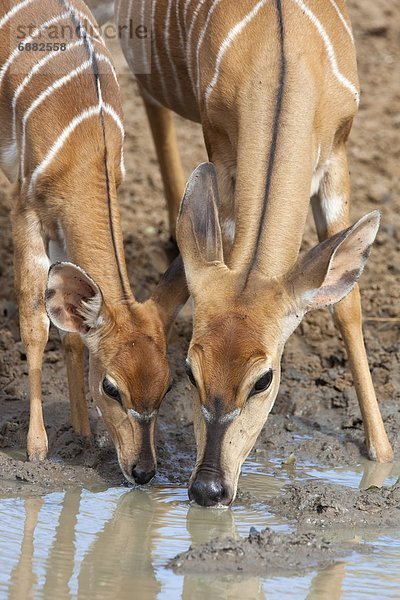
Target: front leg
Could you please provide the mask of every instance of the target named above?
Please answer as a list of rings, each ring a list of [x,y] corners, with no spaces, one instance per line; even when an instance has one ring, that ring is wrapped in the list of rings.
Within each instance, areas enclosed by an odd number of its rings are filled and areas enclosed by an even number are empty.
[[[49,321],[45,311],[44,298],[49,262],[41,232],[41,226],[36,214],[32,211],[17,207],[12,214],[12,229],[14,245],[14,256],[15,282],[19,308],[21,337],[26,351],[29,376],[30,416],[27,443],[27,451],[29,460],[36,461],[44,460],[47,456],[48,442],[43,419],[42,406],[42,363],[44,350],[48,339]]]
[[[71,415],[71,422],[75,433],[84,437],[91,437],[91,432],[88,414],[88,409],[85,391],[84,380],[84,345],[79,334],[67,333],[62,336],[62,342],[65,354],[69,389],[69,395]]]
[[[381,462],[391,462],[393,458],[393,451],[385,430],[379,406],[377,400],[369,368],[362,330],[362,321],[361,302],[358,284],[352,292],[334,307],[334,318],[345,344],[357,394],[364,426],[366,444],[370,460]],[[344,144],[336,148],[332,155],[329,168],[322,181],[318,195],[313,198],[312,202],[313,212],[320,240],[332,236],[350,225],[349,214],[350,184],[346,152]]]

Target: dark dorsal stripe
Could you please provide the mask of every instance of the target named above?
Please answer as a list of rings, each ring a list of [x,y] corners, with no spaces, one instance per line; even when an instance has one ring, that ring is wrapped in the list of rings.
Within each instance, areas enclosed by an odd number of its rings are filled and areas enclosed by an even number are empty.
[[[282,0],[276,0],[276,8],[278,23],[278,31],[280,50],[280,60],[278,86],[276,93],[273,127],[271,144],[268,162],[264,195],[262,208],[252,257],[245,274],[244,288],[246,287],[252,271],[257,265],[260,258],[261,239],[266,217],[276,157],[282,110],[286,73],[286,62],[284,48],[284,29],[282,7]]]
[[[111,192],[108,164],[107,142],[106,139],[104,113],[101,107],[100,118],[102,131],[104,152],[104,164],[106,183],[109,226],[114,253],[116,263],[124,300],[128,300],[130,296],[130,289],[126,289],[121,267],[113,223],[113,218]],[[91,60],[97,98],[100,104],[100,93],[101,88],[100,83],[100,75],[98,63],[94,50],[93,53],[85,30],[83,30],[79,19],[75,14],[74,7],[64,0],[58,0],[61,6],[68,12],[73,23],[78,37],[82,40],[88,56]]]

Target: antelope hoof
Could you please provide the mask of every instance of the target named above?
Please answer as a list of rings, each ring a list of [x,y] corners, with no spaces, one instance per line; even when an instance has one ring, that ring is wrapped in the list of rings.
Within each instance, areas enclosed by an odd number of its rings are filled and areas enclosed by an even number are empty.
[[[28,434],[27,450],[28,460],[31,462],[40,462],[44,461],[47,457],[48,449],[48,444],[47,435],[44,431],[44,435],[36,435],[32,436]]]
[[[394,455],[393,450],[390,443],[387,440],[387,443],[378,445],[370,444],[368,447],[368,456],[370,460],[380,463],[390,463],[394,461]]]

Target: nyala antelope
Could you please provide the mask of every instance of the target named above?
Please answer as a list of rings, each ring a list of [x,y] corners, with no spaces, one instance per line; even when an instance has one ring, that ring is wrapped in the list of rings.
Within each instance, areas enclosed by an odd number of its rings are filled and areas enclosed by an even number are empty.
[[[12,216],[12,230],[15,249],[15,277],[19,303],[21,336],[26,348],[29,373],[30,415],[27,449],[30,460],[42,460],[47,456],[48,445],[42,412],[41,379],[43,354],[48,337],[49,319],[62,331],[68,373],[72,423],[76,432],[84,436],[90,435],[83,371],[84,345],[89,349],[91,393],[115,444],[121,469],[128,480],[145,483],[153,476],[156,465],[153,433],[158,408],[170,385],[170,374],[166,354],[166,337],[185,288],[183,268],[179,261],[173,264],[149,300],[139,304],[131,292],[125,263],[117,197],[117,189],[123,177],[123,130],[119,87],[109,53],[101,39],[95,35],[96,25],[85,4],[79,0],[13,0],[0,3],[0,165],[10,180],[15,182]]]
[[[345,343],[362,413],[369,458],[385,463],[393,457],[374,391],[362,335],[360,298],[357,284],[379,226],[379,214],[373,211],[351,226],[349,219],[350,186],[345,144],[360,100],[354,41],[344,0],[119,0],[116,11],[125,54],[141,85],[173,214],[179,210],[173,192],[181,183],[181,170],[172,130],[170,110],[201,124],[210,162],[199,167],[188,182],[177,221],[177,239],[184,263],[188,286],[195,305],[193,334],[187,358],[187,374],[197,392],[193,407],[198,458],[189,484],[189,496],[201,505],[229,504],[234,500],[240,470],[271,410],[279,388],[281,355],[286,341],[308,311],[334,305],[334,316]],[[303,257],[298,258],[310,198],[320,243]],[[150,47],[131,40],[127,32],[132,18],[151,29]]]

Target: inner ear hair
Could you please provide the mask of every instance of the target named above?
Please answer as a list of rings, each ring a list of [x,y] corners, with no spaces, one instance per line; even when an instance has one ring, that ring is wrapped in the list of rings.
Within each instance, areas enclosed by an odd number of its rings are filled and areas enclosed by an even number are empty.
[[[47,314],[54,325],[60,330],[72,333],[87,333],[89,329],[99,326],[100,314],[103,302],[102,295],[100,289],[91,277],[81,268],[69,262],[61,262],[50,266],[45,296],[45,303]]]

